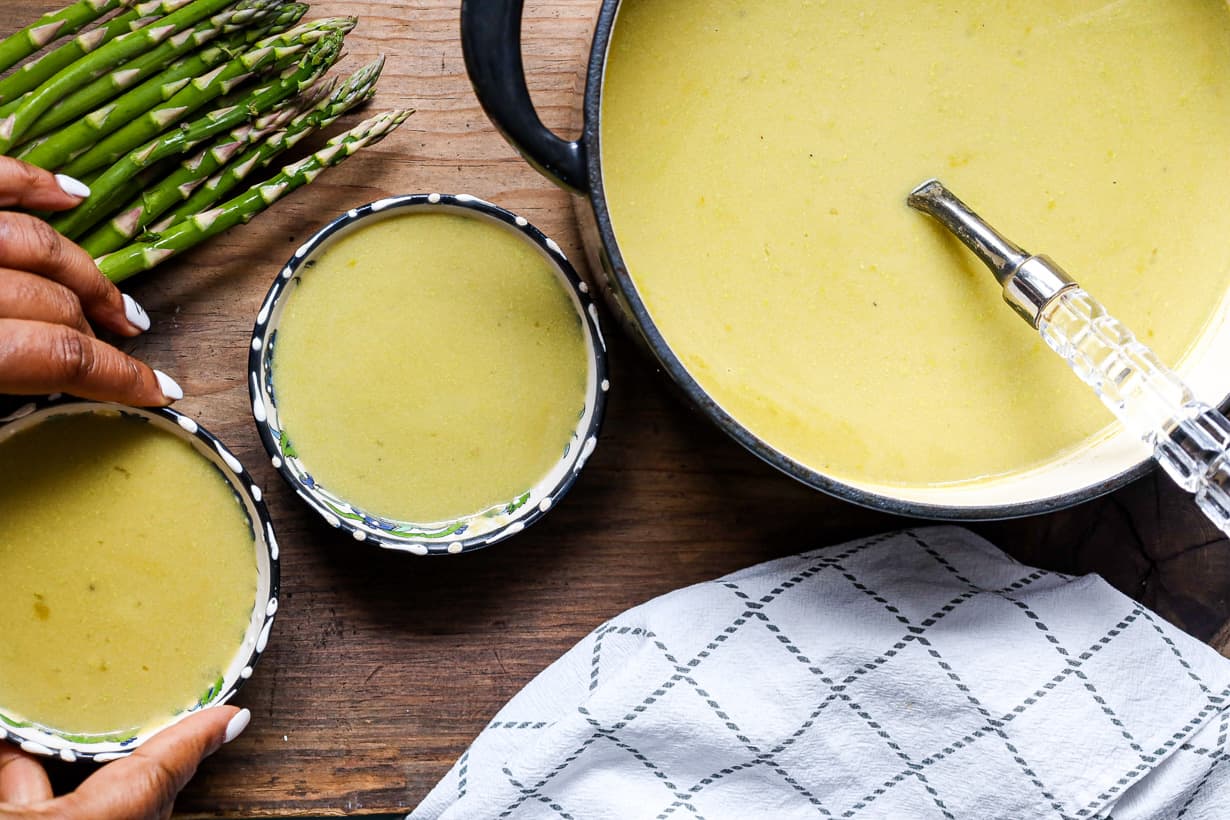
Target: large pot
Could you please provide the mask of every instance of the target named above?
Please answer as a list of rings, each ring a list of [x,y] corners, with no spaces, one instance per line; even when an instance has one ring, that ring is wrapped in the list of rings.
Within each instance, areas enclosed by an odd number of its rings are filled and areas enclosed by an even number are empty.
[[[599,277],[607,300],[625,325],[695,407],[745,448],[786,474],[814,488],[855,503],[903,515],[947,520],[984,520],[1040,514],[1074,505],[1114,490],[1146,474],[1153,467],[1148,449],[1121,431],[1036,469],[980,484],[914,488],[859,486],[810,469],[762,441],[723,409],[692,377],[655,325],[628,270],[615,235],[604,189],[601,138],[602,97],[607,56],[620,7],[620,0],[604,0],[597,18],[585,76],[581,136],[573,142],[553,134],[539,119],[528,92],[521,55],[521,23],[523,0],[462,0],[461,33],[467,69],[480,103],[494,124],[527,161],[555,183],[577,195],[576,208],[592,271]],[[1199,395],[1225,397],[1230,390],[1230,378],[1215,364],[1230,354],[1230,325],[1223,310],[1189,357],[1183,373]]]

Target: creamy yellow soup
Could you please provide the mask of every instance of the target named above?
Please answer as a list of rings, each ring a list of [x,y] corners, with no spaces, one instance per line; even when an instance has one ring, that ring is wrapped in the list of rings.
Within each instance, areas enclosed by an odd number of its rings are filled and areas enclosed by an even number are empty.
[[[403,522],[443,522],[502,506],[528,491],[558,464],[570,444],[584,404],[588,363],[581,323],[570,296],[544,256],[522,236],[485,219],[436,212],[394,215],[344,236],[316,256],[287,300],[277,329],[272,379],[281,423],[302,464],[318,484],[372,514]]]
[[[994,279],[946,234],[903,202],[912,187],[935,175],[1017,242],[1056,259],[1166,360],[1177,363],[1217,310],[1230,283],[1230,37],[1230,15],[1224,0],[1003,0],[975,2],[765,2],[754,0],[623,0],[616,25],[604,87],[601,140],[606,191],[617,241],[648,310],[684,366],[737,420],[777,449],[813,469],[864,484],[924,485],[971,481],[1035,466],[1094,437],[1109,419],[1102,407],[1004,303]]]
[[[0,713],[69,734],[125,736],[161,724],[194,705],[217,683],[239,650],[253,610],[257,581],[253,534],[245,511],[221,474],[185,441],[144,421],[116,414],[79,414],[48,419],[0,440],[0,625]]]

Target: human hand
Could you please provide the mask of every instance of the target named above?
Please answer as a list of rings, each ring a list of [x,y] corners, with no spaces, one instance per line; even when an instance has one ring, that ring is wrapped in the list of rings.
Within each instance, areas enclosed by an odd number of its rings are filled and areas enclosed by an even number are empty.
[[[150,328],[147,314],[131,297],[124,295],[102,274],[86,252],[56,232],[46,222],[24,213],[0,210],[0,393],[27,395],[64,392],[84,398],[144,406],[166,406],[184,395],[174,380],[96,338],[90,324],[124,337],[133,337]],[[0,157],[0,208],[59,211],[75,208],[89,193],[89,189],[75,179],[51,173],[12,158]]]
[[[72,793],[55,799],[47,775],[38,760],[7,744],[0,743],[0,820],[148,820],[170,818],[175,799],[194,774],[200,762],[240,734],[248,725],[250,712],[229,706],[203,710],[157,734],[128,757],[106,765],[87,779]]]

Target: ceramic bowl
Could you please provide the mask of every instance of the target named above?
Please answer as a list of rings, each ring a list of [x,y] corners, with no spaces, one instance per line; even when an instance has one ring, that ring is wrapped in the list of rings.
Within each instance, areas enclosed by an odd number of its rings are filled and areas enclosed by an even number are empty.
[[[260,488],[226,446],[191,418],[171,409],[139,409],[55,396],[25,403],[0,419],[0,440],[52,418],[74,414],[97,413],[118,413],[141,419],[190,443],[199,455],[214,466],[230,486],[245,511],[253,533],[258,578],[252,613],[242,640],[221,678],[194,706],[162,724],[150,726],[135,734],[82,737],[53,731],[6,714],[0,703],[0,739],[7,739],[31,754],[57,757],[67,762],[82,761],[106,762],[129,755],[156,732],[194,712],[228,702],[249,678],[267,643],[278,606],[279,574],[279,549]]]
[[[609,388],[605,342],[589,286],[580,278],[557,244],[523,218],[488,202],[464,194],[454,195],[432,193],[392,197],[355,208],[328,224],[299,248],[277,276],[260,310],[252,335],[248,374],[253,413],[258,430],[274,466],[302,500],[331,526],[350,534],[355,540],[417,555],[462,553],[491,545],[524,530],[548,512],[571,487],[596,446]],[[309,275],[313,259],[334,241],[371,223],[396,216],[423,212],[450,213],[481,219],[498,225],[530,242],[546,259],[571,298],[582,327],[588,361],[585,404],[564,454],[545,477],[507,504],[459,519],[433,522],[393,520],[372,514],[321,484],[301,460],[280,418],[274,387],[278,327],[287,298],[304,275]]]

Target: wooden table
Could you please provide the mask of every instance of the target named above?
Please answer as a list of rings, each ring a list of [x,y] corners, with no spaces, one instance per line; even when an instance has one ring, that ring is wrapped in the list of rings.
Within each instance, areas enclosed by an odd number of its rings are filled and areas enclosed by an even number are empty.
[[[328,174],[256,221],[134,283],[131,290],[153,316],[154,330],[131,349],[180,380],[189,396],[178,406],[225,439],[264,484],[282,545],[284,595],[270,650],[238,700],[255,714],[248,733],[209,761],[178,803],[184,816],[235,817],[396,813],[412,809],[506,700],[588,631],[622,610],[664,592],[795,551],[907,524],[809,491],[760,463],[680,406],[650,365],[621,337],[612,338],[613,388],[602,442],[577,486],[556,512],[525,534],[497,549],[436,561],[382,553],[336,533],[305,512],[270,467],[250,419],[244,373],[252,321],[274,273],[298,243],[343,209],[390,194],[438,191],[473,193],[521,213],[557,239],[578,265],[583,261],[569,198],[521,162],[488,123],[471,93],[458,44],[457,0],[318,0],[312,15],[358,14],[344,67],[353,68],[383,52],[390,58],[374,107],[414,106],[419,111],[398,134]],[[1230,646],[1230,549],[1178,490],[1154,475],[1102,500],[1050,516],[973,527],[1026,562],[1071,573],[1095,572],[1220,650]],[[567,131],[596,0],[532,0],[527,10],[525,52],[532,89],[547,124]],[[57,0],[6,0],[5,29],[60,4]]]

